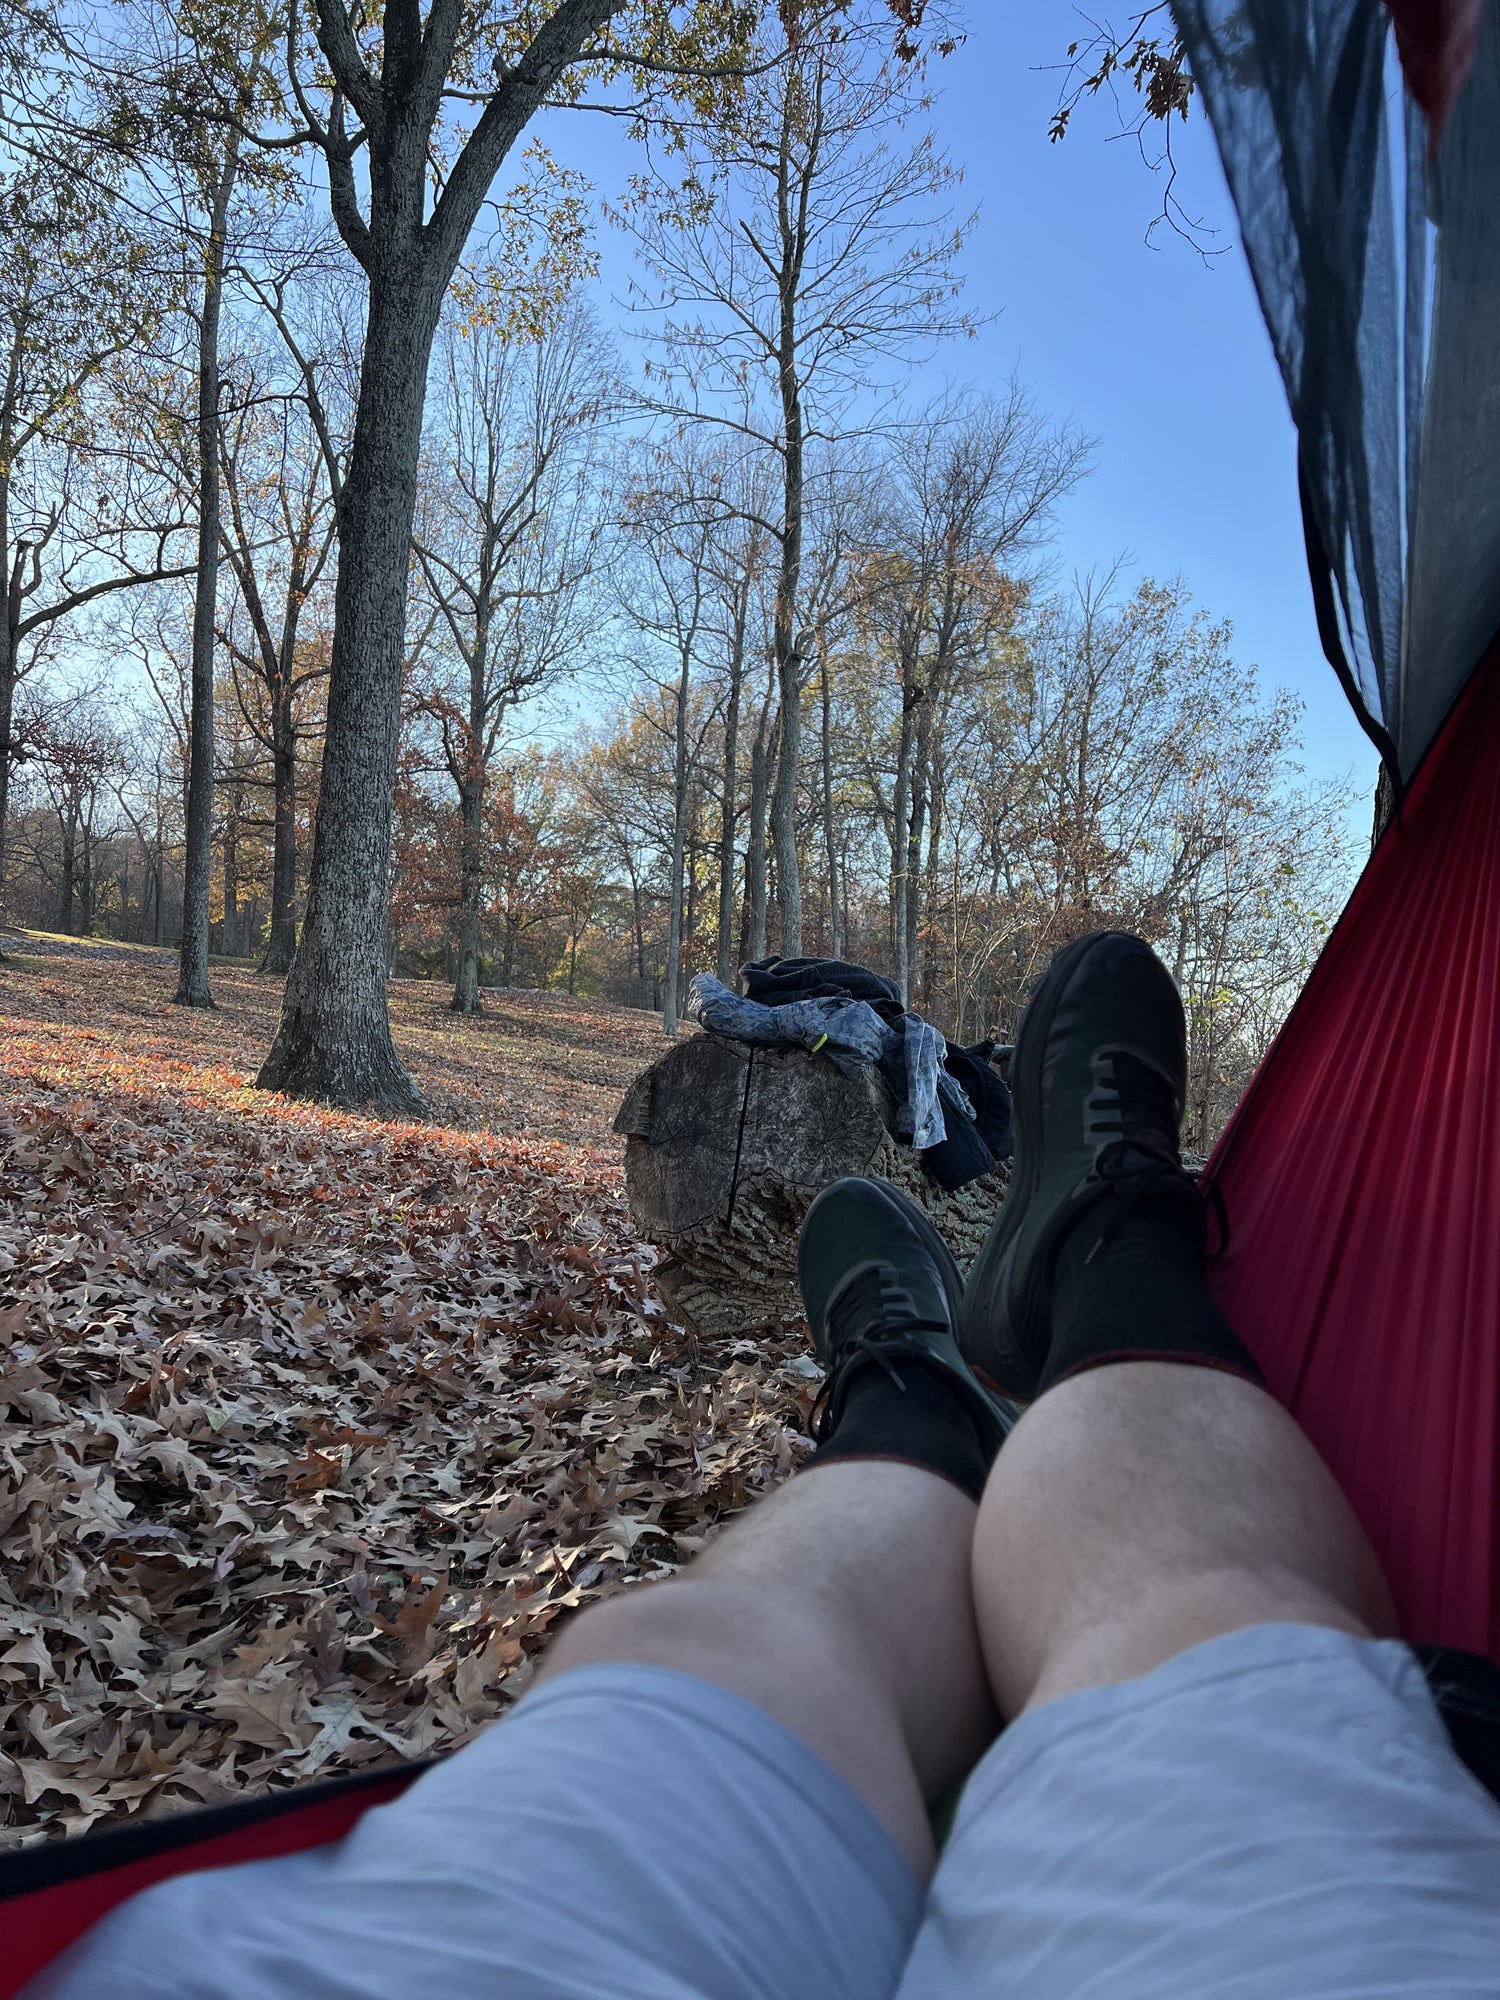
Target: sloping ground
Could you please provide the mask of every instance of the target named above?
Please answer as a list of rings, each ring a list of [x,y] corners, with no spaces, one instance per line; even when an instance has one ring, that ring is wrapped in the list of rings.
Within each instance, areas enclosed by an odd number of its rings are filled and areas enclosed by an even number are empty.
[[[446,985],[401,979],[389,988],[392,1025],[402,1055],[438,1120],[474,1129],[613,1146],[610,1127],[622,1093],[633,1076],[665,1047],[656,1014],[546,992],[486,991],[484,1016],[474,1020],[448,1012]],[[117,1052],[135,1066],[148,1064],[165,1088],[175,1087],[180,1062],[194,1078],[209,1064],[217,1082],[251,1083],[274,1038],[281,1008],[281,980],[231,966],[215,965],[210,974],[217,1011],[203,1014],[169,1005],[176,983],[175,953],[32,934],[0,939],[8,956],[0,966],[0,1009],[17,1030],[24,1020],[76,1029],[79,1057],[91,1041],[101,1062]]]
[[[731,1511],[795,1464],[817,1375],[796,1327],[728,1346],[697,1345],[672,1324],[650,1288],[653,1253],[631,1237],[609,1123],[624,1082],[661,1043],[649,1016],[541,995],[497,994],[492,1017],[473,1025],[446,1016],[439,988],[398,988],[396,1038],[425,1091],[480,1129],[372,1123],[258,1094],[248,1084],[275,1020],[276,981],[216,970],[217,1015],[171,1008],[172,968],[153,957],[52,955],[43,942],[0,977],[0,1844],[19,1845],[128,1815],[223,1799],[461,1742],[514,1699],[558,1618],[625,1583],[671,1571]]]

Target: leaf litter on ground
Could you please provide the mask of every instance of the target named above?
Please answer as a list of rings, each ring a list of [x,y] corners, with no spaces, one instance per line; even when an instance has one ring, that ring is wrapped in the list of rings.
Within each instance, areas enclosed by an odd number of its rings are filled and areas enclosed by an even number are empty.
[[[404,982],[393,1007],[399,1046],[448,1124],[384,1124],[255,1092],[250,1083],[276,1014],[277,981],[242,971],[214,974],[219,1013],[173,1009],[167,967],[73,954],[0,965],[0,1847],[25,1845],[129,1817],[224,1801],[459,1745],[522,1693],[560,1620],[623,1586],[670,1574],[736,1511],[799,1463],[817,1377],[799,1324],[768,1328],[753,1341],[699,1342],[673,1322],[651,1286],[655,1253],[632,1233],[609,1118],[628,1079],[662,1044],[650,1016],[559,996],[500,993],[481,1022],[447,1016],[441,989]]]

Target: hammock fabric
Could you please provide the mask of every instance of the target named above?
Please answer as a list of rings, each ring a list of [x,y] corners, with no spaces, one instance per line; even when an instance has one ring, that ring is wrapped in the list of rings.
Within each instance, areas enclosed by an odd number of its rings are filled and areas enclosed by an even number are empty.
[[[1231,1237],[1212,1274],[1216,1297],[1281,1398],[1323,1453],[1375,1544],[1392,1581],[1406,1637],[1500,1657],[1497,1508],[1500,1504],[1500,648],[1473,679],[1381,841],[1281,1033],[1208,1166],[1225,1199]]]
[[[424,1758],[398,1767],[314,1784],[244,1802],[184,1812],[170,1818],[133,1824],[23,1851],[0,1860],[0,2000],[6,2000],[118,1904],[139,1891],[176,1875],[299,1852],[340,1840],[368,1810],[398,1796],[433,1760]]]
[[[1298,476],[1320,638],[1402,801],[1283,1031],[1210,1163],[1233,1231],[1215,1279],[1220,1302],[1348,1492],[1390,1574],[1408,1637],[1500,1657],[1496,1506],[1500,1493],[1500,505],[1500,0],[1172,0],[1190,67],[1212,123],[1298,435]]]

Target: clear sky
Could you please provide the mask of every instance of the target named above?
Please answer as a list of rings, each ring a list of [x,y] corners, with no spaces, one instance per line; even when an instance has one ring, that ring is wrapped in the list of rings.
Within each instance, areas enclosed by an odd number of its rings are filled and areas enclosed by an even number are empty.
[[[1233,622],[1237,655],[1306,701],[1304,762],[1311,777],[1353,776],[1372,794],[1377,761],[1322,656],[1313,617],[1297,501],[1293,427],[1236,233],[1233,212],[1201,107],[1174,133],[1180,199],[1225,249],[1210,260],[1164,228],[1145,240],[1162,191],[1106,101],[1082,107],[1062,144],[1048,142],[1067,43],[1088,30],[1084,17],[1064,0],[971,0],[967,43],[936,70],[935,132],[965,176],[964,197],[980,214],[964,258],[971,310],[994,321],[931,368],[932,382],[1002,383],[1014,370],[1044,410],[1072,421],[1098,440],[1096,469],[1064,507],[1057,553],[1062,576],[1127,558],[1127,576],[1184,577],[1200,606]],[[615,122],[584,114],[553,114],[545,133],[561,160],[590,174],[603,194],[615,191],[634,154]],[[628,278],[628,250],[605,236],[601,294],[621,296]]]

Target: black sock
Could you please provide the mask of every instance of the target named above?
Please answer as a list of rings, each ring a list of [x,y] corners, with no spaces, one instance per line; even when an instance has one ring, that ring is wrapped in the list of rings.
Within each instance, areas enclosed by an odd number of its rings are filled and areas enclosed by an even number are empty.
[[[809,1463],[812,1467],[841,1459],[890,1460],[912,1464],[944,1478],[975,1500],[980,1499],[995,1452],[985,1450],[959,1389],[944,1369],[904,1354],[893,1359],[896,1377],[874,1361],[852,1375],[834,1421]]]
[[[1200,1233],[1187,1203],[1169,1196],[1147,1199],[1110,1229],[1107,1210],[1083,1218],[1060,1245],[1052,1298],[1052,1342],[1038,1393],[1063,1379],[1099,1365],[1134,1360],[1158,1360],[1208,1366],[1265,1385],[1259,1367],[1212,1300],[1208,1288]]]
[[[1188,1362],[1265,1384],[1255,1359],[1209,1295],[1201,1234],[1187,1205],[1167,1195],[1163,1200],[1146,1200],[1111,1229],[1106,1214],[1086,1215],[1061,1243],[1052,1293],[1052,1342],[1038,1393],[1074,1374],[1112,1362]]]

